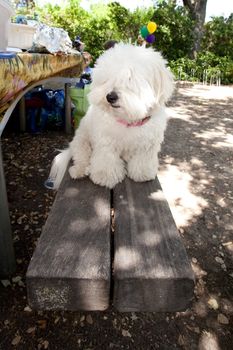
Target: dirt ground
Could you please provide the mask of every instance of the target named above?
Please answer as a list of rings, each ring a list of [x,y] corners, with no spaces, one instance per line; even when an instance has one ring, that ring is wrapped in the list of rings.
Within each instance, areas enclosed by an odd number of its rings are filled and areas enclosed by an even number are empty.
[[[186,248],[196,276],[195,294],[190,308],[184,312],[174,313],[119,313],[112,309],[105,312],[37,312],[30,309],[27,303],[25,280],[26,270],[54,198],[54,193],[44,188],[43,183],[49,172],[50,165],[56,148],[62,148],[67,145],[68,139],[66,135],[54,131],[35,136],[28,134],[6,134],[2,140],[10,210],[17,264],[17,270],[12,279],[0,281],[0,350],[14,349],[31,350],[37,349],[66,350],[82,349],[86,350],[101,349],[137,349],[141,350],[154,349],[170,350],[177,349],[224,350],[233,349],[233,169],[233,87],[211,87],[185,84],[179,86],[168,109],[171,117],[160,156],[160,165],[159,178]]]

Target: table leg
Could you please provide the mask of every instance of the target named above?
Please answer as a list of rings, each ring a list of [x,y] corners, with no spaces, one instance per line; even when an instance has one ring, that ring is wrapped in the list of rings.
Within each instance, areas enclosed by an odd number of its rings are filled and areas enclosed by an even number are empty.
[[[69,134],[70,134],[72,129],[71,122],[71,100],[69,94],[69,89],[71,85],[70,83],[66,83],[65,86],[65,132]]]
[[[2,152],[1,147],[1,138],[0,141],[0,276],[7,276],[11,274],[15,271],[15,259],[13,245],[12,234],[9,215],[7,195],[5,181],[3,166]]]
[[[25,96],[22,96],[22,97],[19,102],[19,106],[20,122],[20,130],[21,132],[25,132],[26,130],[26,121],[25,104]]]

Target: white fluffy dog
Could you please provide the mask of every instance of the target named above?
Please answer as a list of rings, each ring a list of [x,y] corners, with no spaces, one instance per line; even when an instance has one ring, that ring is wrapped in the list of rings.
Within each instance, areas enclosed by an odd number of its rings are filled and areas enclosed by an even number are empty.
[[[55,157],[50,174],[50,179],[53,183],[53,188],[58,188],[66,170],[68,164],[71,158],[74,164],[68,169],[70,175],[74,180],[88,175],[95,184],[112,188],[127,176],[135,181],[146,181],[155,179],[158,168],[158,155],[166,126],[167,118],[165,111],[165,103],[171,96],[173,89],[173,76],[166,67],[166,62],[159,53],[147,48],[126,44],[118,44],[100,56],[93,71],[93,80],[90,93],[88,97],[90,104],[88,111],[81,121],[73,139],[68,148]]]

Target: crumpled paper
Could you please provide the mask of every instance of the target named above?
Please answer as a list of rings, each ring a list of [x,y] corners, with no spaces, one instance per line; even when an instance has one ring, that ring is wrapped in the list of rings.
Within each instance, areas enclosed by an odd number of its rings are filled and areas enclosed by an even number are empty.
[[[47,25],[40,23],[39,23],[37,27],[37,29],[34,35],[32,48],[28,51],[33,52],[40,52],[59,53],[57,52],[71,53],[72,51],[72,42],[68,34],[65,30],[61,28],[51,27]]]

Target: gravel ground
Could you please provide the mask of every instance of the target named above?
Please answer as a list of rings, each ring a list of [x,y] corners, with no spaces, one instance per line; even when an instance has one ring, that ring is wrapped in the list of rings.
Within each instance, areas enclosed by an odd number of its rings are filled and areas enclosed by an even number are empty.
[[[233,187],[233,115],[233,87],[211,87],[186,84],[179,86],[169,107],[170,119],[160,157],[160,165],[159,178],[186,248],[196,276],[195,294],[190,308],[184,312],[174,313],[118,313],[113,308],[105,312],[39,312],[31,310],[27,303],[25,280],[25,275],[29,262],[54,199],[54,193],[44,188],[43,183],[47,176],[56,148],[61,148],[67,145],[68,139],[66,135],[56,132],[49,132],[39,135],[5,133],[2,143],[4,156],[11,219],[17,263],[17,271],[11,279],[0,282],[0,350],[17,349],[27,350],[32,349],[70,350],[77,349],[89,350],[98,349],[158,349],[171,350],[176,349],[227,350],[233,349]]]

